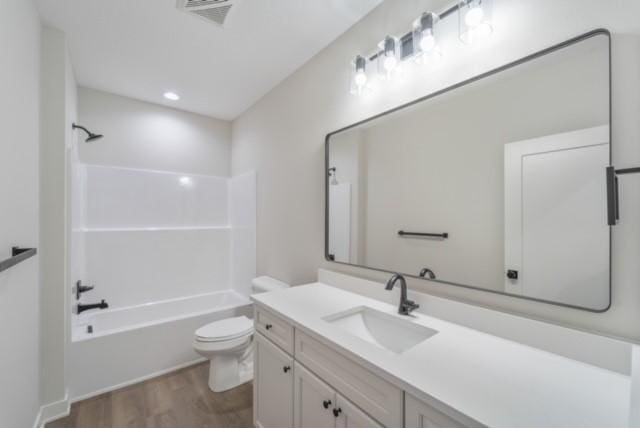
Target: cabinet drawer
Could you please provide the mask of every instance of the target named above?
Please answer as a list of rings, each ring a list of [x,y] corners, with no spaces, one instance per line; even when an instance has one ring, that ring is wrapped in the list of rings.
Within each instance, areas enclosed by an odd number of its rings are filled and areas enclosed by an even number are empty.
[[[260,308],[256,308],[254,318],[256,331],[262,334],[288,353],[293,355],[294,343],[294,328],[282,319]]]
[[[296,333],[295,348],[296,360],[303,364],[345,397],[386,427],[393,428],[402,426],[403,402],[403,392],[393,385],[306,334],[299,331]]]

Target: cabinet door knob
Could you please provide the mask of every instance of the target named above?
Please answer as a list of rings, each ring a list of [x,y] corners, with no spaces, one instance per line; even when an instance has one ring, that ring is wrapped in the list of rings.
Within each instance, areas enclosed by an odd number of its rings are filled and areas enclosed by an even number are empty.
[[[292,368],[289,366],[284,366],[283,369],[284,373],[286,373]]]
[[[331,404],[332,404],[331,400],[324,400],[323,403],[323,407],[326,409],[328,409]]]
[[[271,324],[266,324],[265,327],[268,331],[269,330],[274,326]]]
[[[342,412],[341,408],[334,408],[333,411],[334,417],[338,418],[341,412]]]

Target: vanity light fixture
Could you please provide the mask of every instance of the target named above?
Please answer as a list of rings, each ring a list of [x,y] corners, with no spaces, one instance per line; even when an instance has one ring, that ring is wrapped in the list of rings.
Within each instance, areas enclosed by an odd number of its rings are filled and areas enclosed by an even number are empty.
[[[414,21],[412,38],[414,55],[417,63],[422,64],[427,62],[431,59],[439,61],[442,55],[436,36],[436,24],[440,19],[438,15],[432,12],[424,12],[419,18]]]
[[[454,4],[441,13],[425,12],[413,22],[412,30],[399,37],[388,35],[379,43],[375,52],[369,55],[358,55],[351,64],[350,89],[351,94],[361,95],[365,89],[369,91],[378,86],[380,81],[390,80],[401,72],[405,60],[413,58],[416,64],[436,65],[442,58],[442,52],[440,46],[442,35],[439,29],[439,22],[456,13],[458,14],[459,39],[466,44],[472,44],[492,34],[493,30],[492,17],[492,0],[455,0]],[[370,73],[367,69],[367,64],[376,62],[376,69],[374,73]]]
[[[177,101],[181,98],[180,97],[177,93],[169,91],[168,91],[163,94],[164,98],[165,98],[172,101]]]
[[[350,81],[350,92],[355,95],[362,95],[365,89],[369,87],[368,83],[369,79],[367,75],[367,59],[361,55],[357,55],[352,63],[352,75]]]
[[[468,44],[473,44],[479,40],[487,37],[492,34],[493,30],[491,20],[492,4],[492,0],[461,0],[458,6],[459,24],[459,37],[462,42]]]

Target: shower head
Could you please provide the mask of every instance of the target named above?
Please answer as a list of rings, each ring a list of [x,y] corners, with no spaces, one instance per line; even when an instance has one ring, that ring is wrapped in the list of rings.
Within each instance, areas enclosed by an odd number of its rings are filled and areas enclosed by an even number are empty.
[[[72,125],[72,129],[80,129],[87,133],[88,136],[85,140],[87,143],[101,138],[104,136],[102,135],[93,133],[83,126],[77,125],[74,122]]]
[[[330,184],[333,185],[338,185],[338,182],[336,176],[336,172],[337,168],[336,167],[332,167],[328,169],[328,174],[331,179]]]

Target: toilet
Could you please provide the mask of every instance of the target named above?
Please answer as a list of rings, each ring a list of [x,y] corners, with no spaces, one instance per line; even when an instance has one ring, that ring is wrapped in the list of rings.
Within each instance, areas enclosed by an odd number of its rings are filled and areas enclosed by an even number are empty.
[[[203,326],[195,331],[193,346],[197,353],[210,360],[208,385],[213,392],[220,392],[231,389],[251,380],[253,376],[253,337],[254,329],[253,320],[245,316],[240,316],[216,321]],[[267,276],[262,276],[252,280],[252,294],[268,292],[291,287],[290,285]]]

